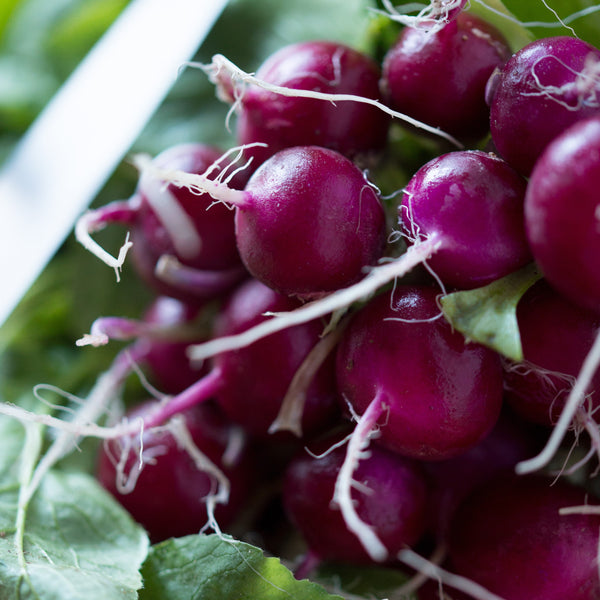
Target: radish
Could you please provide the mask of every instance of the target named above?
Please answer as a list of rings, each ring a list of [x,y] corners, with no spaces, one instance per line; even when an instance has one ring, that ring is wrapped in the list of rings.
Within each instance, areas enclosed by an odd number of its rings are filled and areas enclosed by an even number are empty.
[[[414,27],[405,27],[395,43],[384,56],[380,85],[385,99],[391,107],[419,120],[438,127],[463,141],[480,140],[489,130],[489,110],[485,98],[486,83],[495,68],[499,68],[507,61],[511,54],[508,43],[502,34],[494,27],[476,16],[466,13],[461,13],[440,30],[433,32]]]
[[[403,233],[409,241],[418,241],[425,237],[437,234],[441,244],[439,250],[428,261],[429,267],[445,285],[462,288],[480,287],[516,270],[532,260],[523,222],[523,205],[527,182],[503,160],[492,154],[476,150],[451,152],[433,159],[417,171],[406,186],[399,213]]]
[[[339,561],[357,564],[371,564],[373,559],[362,546],[355,534],[347,527],[339,507],[333,502],[335,485],[344,461],[344,449],[333,445],[339,439],[330,437],[311,445],[311,455],[303,451],[293,458],[285,471],[283,487],[283,500],[286,511],[292,521],[301,532],[309,548],[308,554],[296,577],[307,576],[305,571],[320,561]],[[419,540],[425,530],[425,513],[427,493],[426,479],[419,464],[373,444],[369,451],[369,456],[362,461],[354,474],[354,486],[352,497],[359,515],[382,541],[389,561],[393,561],[396,553],[406,545],[413,545]]]
[[[379,443],[405,455],[426,460],[441,460],[460,454],[481,441],[490,431],[498,419],[502,402],[502,371],[499,355],[479,344],[469,343],[443,319],[436,301],[437,292],[433,287],[399,286],[392,291],[380,294],[354,315],[338,346],[336,370],[339,392],[356,413],[363,414],[372,406],[381,406]]]
[[[219,527],[226,527],[232,523],[246,502],[252,486],[252,474],[256,469],[249,452],[239,452],[228,460],[226,453],[229,444],[237,434],[234,428],[212,404],[204,404],[183,413],[180,427],[145,432],[141,437],[130,435],[107,441],[98,459],[97,476],[102,485],[147,529],[153,542],[176,536],[198,533],[212,519],[216,519]],[[154,402],[144,402],[128,413],[128,418],[134,420],[142,418],[154,409]],[[208,502],[215,502],[215,515]]]
[[[217,355],[206,375],[177,395],[167,398],[144,415],[143,428],[147,429],[159,426],[181,412],[214,398],[228,417],[253,435],[264,438],[269,437],[269,428],[277,416],[287,389],[296,371],[313,346],[318,342],[323,326],[319,321],[313,321],[268,337],[247,348]],[[215,323],[215,334],[235,334],[267,318],[264,313],[291,310],[299,305],[299,301],[277,293],[256,280],[250,279],[233,292]],[[325,429],[338,414],[333,365],[333,361],[327,361],[318,372],[307,391],[307,399],[302,421],[303,435],[310,435]],[[139,431],[141,423],[133,422],[129,425],[130,431]]]
[[[453,520],[449,542],[449,557],[453,571],[478,583],[505,600],[594,600],[600,596],[600,583],[598,567],[598,553],[600,518],[599,513],[583,514],[563,510],[587,504],[585,492],[562,481],[556,482],[537,476],[507,476],[498,478],[476,491],[461,505]],[[592,504],[589,509],[599,509]]]
[[[278,151],[291,146],[317,145],[333,149],[353,159],[379,153],[386,144],[390,117],[375,107],[358,103],[332,104],[309,98],[286,97],[257,86],[249,86],[240,91],[235,88],[235,81],[222,72],[217,79],[220,96],[229,99],[238,113],[236,140],[242,145],[259,142],[267,145],[253,148],[251,152],[255,159],[255,164],[259,164]],[[257,70],[256,77],[269,84],[289,88],[323,93],[350,94],[374,99],[378,98],[379,65],[368,56],[344,44],[323,40],[315,40],[286,45],[269,57]]]
[[[200,196],[157,179],[147,170],[141,173],[135,194],[129,200],[112,202],[105,206],[88,212],[81,217],[76,226],[76,236],[81,243],[119,273],[128,249],[131,245],[135,264],[142,279],[154,290],[161,294],[175,297],[188,302],[201,302],[226,292],[248,275],[241,263],[235,240],[233,214],[224,206],[211,207],[212,201],[209,195]],[[206,173],[207,177],[224,179],[232,176],[231,186],[243,187],[246,178],[235,170],[229,157],[217,149],[203,144],[181,144],[167,149],[151,161],[155,169],[181,169],[197,173]],[[131,240],[124,245],[117,258],[112,257],[90,238],[90,234],[106,227],[110,223],[117,223],[131,227]]]
[[[507,399],[516,411],[528,420],[547,426],[554,424],[562,411],[565,400],[575,381],[586,356],[600,331],[600,315],[574,304],[557,292],[544,280],[540,280],[526,292],[517,306],[517,317],[525,362],[521,363],[505,363],[505,386],[508,390]],[[600,401],[600,373],[596,373],[586,393],[586,401],[582,406],[578,420],[583,424],[591,418]],[[598,429],[593,420],[590,424],[592,434]]]
[[[569,126],[582,119],[600,112],[600,50],[576,37],[557,36],[537,40],[520,49],[490,81],[488,99],[490,103],[490,124],[492,139],[499,153],[517,170],[525,176],[529,175],[536,161],[546,146]]]
[[[237,246],[245,266],[254,277],[278,292],[306,299],[317,297],[355,282],[361,277],[366,266],[372,265],[382,256],[385,246],[386,226],[384,210],[377,191],[358,167],[338,152],[317,146],[300,146],[283,150],[274,155],[254,172],[243,191],[232,190],[225,183],[212,181],[205,177],[179,171],[171,172],[160,170],[159,175],[180,186],[187,186],[191,191],[207,192],[214,198],[236,208],[235,226]]]
[[[600,114],[573,125],[547,147],[532,172],[525,201],[525,219],[528,238],[534,256],[546,279],[563,294],[577,304],[600,313],[600,262],[596,259],[600,251],[600,204],[596,192],[600,182]]]

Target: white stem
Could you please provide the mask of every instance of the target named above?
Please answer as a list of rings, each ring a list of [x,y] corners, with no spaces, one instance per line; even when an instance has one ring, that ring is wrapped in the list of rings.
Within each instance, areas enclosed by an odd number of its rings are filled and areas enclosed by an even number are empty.
[[[577,379],[569,395],[558,420],[543,450],[534,458],[518,463],[515,468],[518,474],[526,474],[541,469],[549,463],[559,448],[579,408],[585,400],[585,394],[600,363],[600,330],[584,362]]]
[[[429,577],[465,593],[479,600],[504,600],[504,599],[488,590],[479,584],[465,577],[447,571],[426,559],[410,549],[403,549],[398,555],[398,559],[405,564]]]
[[[207,73],[212,81],[218,80],[217,75],[223,69],[231,75],[232,80],[241,82],[245,84],[252,84],[277,94],[289,97],[302,97],[323,100],[333,103],[346,101],[357,102],[372,105],[393,117],[401,120],[415,127],[426,131],[449,141],[459,149],[464,148],[463,144],[445,132],[392,109],[378,100],[352,94],[336,94],[320,92],[312,90],[295,89],[268,83],[242,70],[223,55],[219,54],[213,56],[211,63],[207,65],[191,64],[199,67]]]
[[[368,458],[367,449],[371,438],[378,432],[377,421],[383,410],[383,406],[380,396],[376,397],[369,405],[357,424],[355,429],[350,438],[345,459],[336,479],[333,500],[339,506],[345,523],[348,529],[357,536],[362,545],[372,559],[377,562],[383,562],[388,558],[389,552],[377,535],[372,526],[366,523],[359,517],[351,497],[351,493],[353,486],[353,474],[356,469],[361,458]]]
[[[412,246],[401,257],[373,268],[363,279],[356,284],[336,291],[321,299],[308,303],[297,309],[286,313],[281,313],[237,335],[225,336],[200,344],[190,346],[188,355],[193,360],[202,360],[227,351],[245,347],[271,334],[315,319],[344,308],[373,294],[377,289],[398,277],[402,277],[418,264],[423,263],[440,248],[442,242],[433,236]]]
[[[127,253],[132,244],[129,240],[129,233],[127,234],[125,242],[120,249],[117,259],[100,246],[91,236],[91,232],[101,230],[105,225],[99,226],[95,221],[95,211],[88,211],[77,220],[75,227],[75,236],[78,242],[82,244],[85,249],[89,251],[106,264],[114,269],[117,281],[120,281],[120,272],[124,263]]]

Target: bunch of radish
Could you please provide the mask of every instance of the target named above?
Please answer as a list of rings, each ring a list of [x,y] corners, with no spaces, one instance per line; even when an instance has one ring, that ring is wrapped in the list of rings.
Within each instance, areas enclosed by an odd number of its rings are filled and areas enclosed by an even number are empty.
[[[113,317],[98,319],[80,345],[130,340],[115,362],[121,380],[134,368],[143,370],[151,400],[115,417],[114,434],[99,458],[99,478],[157,540],[211,528],[256,540],[261,514],[275,500],[286,514],[286,533],[304,540],[295,575],[309,577],[323,561],[386,565],[413,574],[405,589],[421,598],[600,599],[600,504],[594,496],[593,475],[600,456],[600,428],[596,421],[600,390],[600,170],[600,50],[570,35],[545,38],[514,51],[497,28],[465,10],[465,2],[434,1],[415,18],[405,18],[388,4],[388,16],[401,22],[400,35],[381,61],[335,41],[310,41],[281,48],[250,76],[220,55],[203,68],[235,115],[237,145],[226,152],[198,143],[173,147],[154,158],[138,155],[139,184],[131,198],[83,214],[76,228],[78,239],[119,274],[130,248],[142,279],[157,293],[156,304],[138,321]],[[518,360],[454,328],[441,309],[445,295],[490,285],[534,263],[540,273],[518,301],[516,316],[524,355]],[[381,190],[377,166],[395,159],[390,140],[398,127],[438,148],[434,157],[415,168],[406,184],[389,198]],[[92,240],[91,233],[113,223],[123,224],[131,233],[116,259]]]

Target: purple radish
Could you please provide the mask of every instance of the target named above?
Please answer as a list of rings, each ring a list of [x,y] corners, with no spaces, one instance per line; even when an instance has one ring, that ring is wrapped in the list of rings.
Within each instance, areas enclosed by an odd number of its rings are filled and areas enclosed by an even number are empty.
[[[218,402],[228,416],[253,435],[264,438],[269,436],[269,428],[278,415],[281,403],[296,371],[306,356],[319,339],[324,326],[318,321],[312,321],[268,337],[242,350],[217,355],[207,375],[148,414],[144,422],[145,428],[155,427],[184,410],[213,398]],[[234,292],[217,319],[216,330],[222,334],[237,333],[267,318],[264,313],[291,310],[299,306],[299,302],[276,292],[251,278]],[[333,364],[330,360],[319,370],[308,390],[302,424],[304,435],[310,435],[327,428],[338,414]]]
[[[470,288],[482,286],[514,271],[532,260],[523,225],[523,207],[526,183],[506,162],[492,154],[476,150],[447,153],[431,160],[417,171],[406,186],[399,213],[403,232],[409,241],[418,241],[427,236],[437,236],[441,247],[428,261],[430,268],[444,284],[460,288]]]
[[[240,144],[264,143],[267,147],[255,147],[250,151],[258,165],[278,151],[293,146],[317,145],[333,149],[353,159],[382,151],[386,143],[390,117],[375,107],[355,102],[329,103],[312,98],[283,96],[258,86],[248,86],[236,93],[230,87],[236,83],[226,78],[219,80],[222,95],[228,95],[239,113],[237,124],[237,139]],[[378,83],[381,68],[370,57],[346,45],[330,41],[317,40],[297,43],[283,47],[268,58],[256,72],[256,77],[267,84],[299,90],[323,93],[348,94],[375,99],[379,98]]]
[[[353,532],[349,530],[339,509],[332,501],[337,480],[344,461],[345,448],[339,447],[320,456],[309,455],[305,450],[292,459],[286,470],[283,491],[284,506],[291,520],[301,532],[310,550],[304,565],[311,565],[319,561],[339,561],[357,564],[370,564],[374,561]],[[416,462],[373,444],[370,448],[368,457],[361,461],[354,474],[355,485],[351,494],[357,513],[382,541],[386,554],[386,561],[392,561],[399,550],[405,546],[415,544],[424,533],[427,490],[426,481],[420,465]],[[311,452],[326,452],[338,438],[329,438],[311,446]]]
[[[141,438],[135,434],[107,441],[98,459],[97,478],[148,532],[154,543],[170,537],[198,533],[212,518],[207,501],[215,496],[216,484],[221,485],[221,497],[217,499],[214,516],[219,527],[228,527],[246,504],[252,485],[253,473],[258,472],[247,450],[231,457],[226,454],[228,446],[239,433],[212,404],[203,404],[182,414],[189,438],[178,429],[145,432]],[[129,412],[128,419],[142,418],[154,409],[156,402],[145,402]]]
[[[502,403],[502,370],[499,356],[489,349],[474,343],[469,343],[443,319],[436,301],[437,290],[427,287],[399,286],[392,291],[379,295],[353,316],[338,345],[336,370],[339,392],[356,413],[362,415],[373,406],[379,406],[380,444],[405,455],[426,460],[442,460],[461,454],[481,441],[490,431],[498,419]]]
[[[81,243],[118,271],[122,266],[128,246],[131,245],[134,262],[141,278],[153,289],[159,293],[190,302],[200,302],[226,292],[248,275],[241,263],[235,242],[234,215],[224,206],[212,206],[212,199],[207,195],[199,195],[154,178],[147,169],[142,171],[135,194],[128,200],[114,202],[83,215],[77,225],[76,232]],[[168,149],[153,159],[152,164],[156,169],[171,170],[180,169],[195,173],[204,173],[209,169],[208,178],[223,177],[232,171],[231,161],[224,162],[223,154],[218,149],[201,144],[181,144]],[[104,228],[112,222],[131,227],[131,242],[125,245],[117,260],[109,255],[90,238],[90,233]],[[231,186],[243,187],[247,178],[236,174]]]
[[[234,190],[224,184],[186,173],[172,173],[170,179],[179,185],[210,193],[214,198],[236,207],[235,221],[237,245],[244,264],[254,277],[278,292],[307,299],[317,297],[355,282],[361,278],[364,269],[373,264],[382,256],[385,246],[386,229],[385,216],[378,192],[368,181],[362,171],[347,158],[335,151],[316,146],[303,146],[282,150],[263,163],[253,174],[243,191]]]
[[[490,124],[492,139],[499,153],[517,170],[524,175],[528,176],[545,147],[569,126],[582,119],[600,113],[600,50],[576,37],[557,36],[537,40],[520,49],[490,81],[488,99],[490,106]]]
[[[600,313],[600,261],[596,259],[600,254],[600,204],[597,193],[600,182],[600,115],[576,123],[550,143],[532,171],[525,200],[525,220],[528,237],[534,257],[547,280],[572,302]]]
[[[556,482],[537,476],[508,476],[495,479],[469,496],[458,510],[453,521],[449,541],[449,556],[452,571],[477,583],[505,600],[594,600],[600,597],[600,583],[598,567],[598,556],[600,521],[600,507],[588,504],[586,492],[561,481]],[[586,504],[591,514],[575,510],[565,514],[561,509],[579,507]]]
[[[404,28],[395,44],[389,49],[383,60],[381,86],[384,98],[391,107],[416,119],[437,127],[464,141],[479,140],[489,131],[489,110],[485,98],[486,84],[494,69],[501,67],[512,54],[505,38],[496,28],[476,16],[461,12],[456,18],[434,33],[415,27]]]
[[[527,420],[547,426],[554,424],[562,411],[565,401],[600,330],[600,315],[576,305],[554,290],[545,280],[541,280],[527,291],[517,306],[517,316],[524,358],[524,363],[506,363],[505,386],[507,390],[507,400],[516,411]],[[587,401],[582,408],[584,413],[596,409],[600,400],[600,373],[596,373],[587,392]]]

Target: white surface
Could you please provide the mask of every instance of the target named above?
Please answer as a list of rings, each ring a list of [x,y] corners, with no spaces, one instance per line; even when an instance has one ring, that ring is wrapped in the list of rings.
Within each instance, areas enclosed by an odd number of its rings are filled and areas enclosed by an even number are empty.
[[[226,0],[134,0],[79,66],[28,131],[0,173],[0,325],[3,323],[72,229],[76,219],[85,209],[121,160],[175,81],[181,64],[191,58],[226,4]]]

